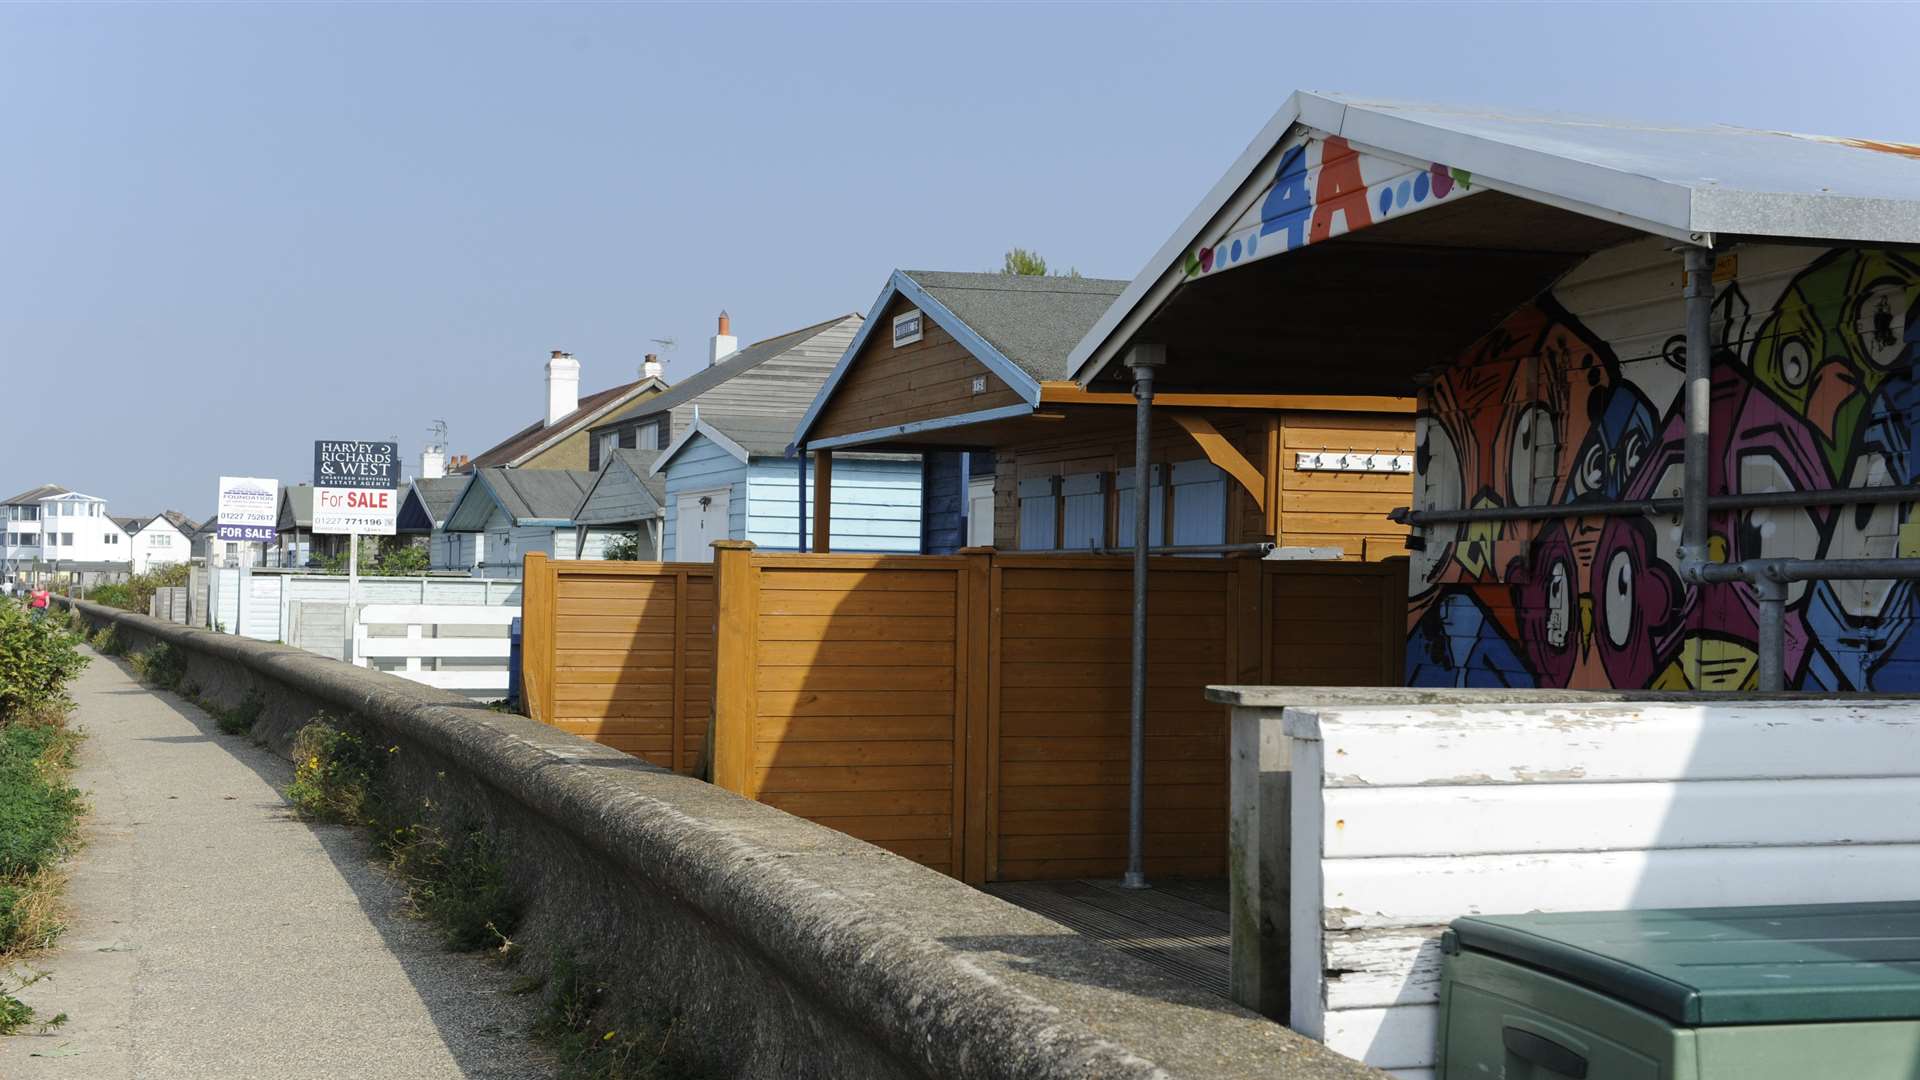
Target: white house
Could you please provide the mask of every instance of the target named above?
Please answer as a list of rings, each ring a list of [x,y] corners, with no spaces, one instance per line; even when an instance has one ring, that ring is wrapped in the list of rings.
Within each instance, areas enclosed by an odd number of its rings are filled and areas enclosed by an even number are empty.
[[[130,559],[128,537],[106,513],[106,500],[47,483],[10,498],[4,504],[4,565],[7,578],[19,581],[36,570],[124,572]]]
[[[190,549],[192,557],[211,567],[249,567],[265,565],[265,545],[259,542],[220,540],[217,535],[218,523],[215,515],[209,515],[190,538]]]
[[[199,528],[199,524],[179,512],[170,510],[151,517],[127,517],[111,519],[128,536],[127,549],[134,573],[143,573],[162,564],[188,562],[192,555],[192,537]]]

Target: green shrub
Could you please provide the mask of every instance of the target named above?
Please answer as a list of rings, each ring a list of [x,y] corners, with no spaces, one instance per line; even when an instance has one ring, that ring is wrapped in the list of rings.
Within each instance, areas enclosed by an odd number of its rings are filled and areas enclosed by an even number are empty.
[[[141,677],[164,689],[176,689],[185,677],[187,660],[185,653],[168,643],[162,642],[143,652],[134,654],[130,659],[132,665]]]
[[[602,550],[602,558],[609,561],[638,561],[641,545],[641,535],[639,531],[627,531],[619,534],[609,539]]]
[[[67,1014],[61,1013],[45,1021],[35,1021],[35,1009],[12,996],[14,992],[31,985],[46,977],[45,973],[33,972],[24,977],[15,977],[9,972],[0,969],[0,1036],[9,1036],[28,1030],[37,1030],[43,1033],[68,1022]]]
[[[47,708],[65,705],[65,685],[85,667],[88,659],[77,649],[74,637],[50,617],[37,620],[16,604],[0,604],[0,723]]]
[[[71,762],[74,737],[58,724],[14,723],[0,727],[0,883],[12,882],[56,863],[74,834],[74,820],[81,807],[80,793],[65,782],[61,771]]]
[[[126,610],[132,610],[132,592],[126,584],[118,583],[110,583],[96,586],[86,592],[85,599],[94,603]]]
[[[294,742],[295,778],[286,793],[297,811],[308,819],[352,825],[371,825],[375,808],[374,775],[379,759],[360,735],[341,729],[322,716],[303,727]]]

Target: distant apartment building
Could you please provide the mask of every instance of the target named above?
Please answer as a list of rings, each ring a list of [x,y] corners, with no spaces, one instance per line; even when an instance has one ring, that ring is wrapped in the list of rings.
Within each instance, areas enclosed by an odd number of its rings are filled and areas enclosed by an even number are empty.
[[[107,513],[106,500],[51,484],[44,484],[20,493],[0,504],[4,519],[4,545],[0,547],[0,563],[8,580],[20,580],[37,571],[125,571],[132,562],[129,536]]]

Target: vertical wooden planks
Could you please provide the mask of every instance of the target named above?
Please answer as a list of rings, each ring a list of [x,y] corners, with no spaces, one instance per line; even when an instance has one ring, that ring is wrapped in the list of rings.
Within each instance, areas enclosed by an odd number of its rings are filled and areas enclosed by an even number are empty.
[[[552,722],[552,657],[554,652],[553,595],[553,580],[548,572],[549,560],[543,553],[528,553],[523,563],[522,610],[522,694],[529,717],[542,722]]]
[[[756,632],[758,591],[751,557],[753,545],[746,541],[718,541],[714,543],[717,614],[714,663],[715,679],[712,744],[714,748],[713,783],[743,795],[753,796],[752,761],[756,731],[757,693],[755,682],[757,655]]]
[[[966,662],[965,694],[960,744],[964,751],[964,772],[960,821],[964,834],[961,877],[972,885],[988,881],[987,850],[989,837],[990,773],[989,757],[993,658],[990,647],[992,622],[991,549],[964,549],[961,553],[967,562],[964,573],[965,613],[959,624],[966,643],[962,652]]]
[[[686,750],[686,712],[688,597],[689,576],[684,569],[674,573],[674,652],[673,663],[670,765],[677,773],[689,771]]]

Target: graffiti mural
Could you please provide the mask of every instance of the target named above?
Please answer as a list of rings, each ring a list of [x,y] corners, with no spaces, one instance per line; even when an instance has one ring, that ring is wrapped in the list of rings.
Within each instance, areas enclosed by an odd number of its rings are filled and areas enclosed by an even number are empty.
[[[1423,509],[1558,507],[1564,512],[1543,520],[1429,526],[1415,532],[1407,657],[1408,685],[1745,690],[1757,681],[1758,604],[1745,584],[1689,585],[1678,574],[1679,517],[1582,514],[1582,504],[1677,496],[1682,474],[1684,425],[1678,391],[1684,359],[1683,308],[1669,268],[1650,258],[1646,272],[1599,284],[1565,285],[1517,311],[1441,370],[1422,394],[1417,430],[1416,505]],[[1708,473],[1712,493],[1788,492],[1920,482],[1915,426],[1920,423],[1920,385],[1913,368],[1920,339],[1920,263],[1896,252],[1845,250],[1810,256],[1764,248],[1742,256],[1757,272],[1717,283],[1711,405],[1715,440]],[[1827,690],[1920,690],[1920,593],[1908,582],[1801,582],[1790,586],[1785,634],[1790,685]],[[1920,520],[1911,504],[1785,507],[1712,515],[1712,558],[1849,558],[1920,554]]]
[[[1358,150],[1342,137],[1302,131],[1283,147],[1264,194],[1217,239],[1188,252],[1183,264],[1187,278],[1198,278],[1241,263],[1285,253],[1447,201],[1457,201],[1475,190],[1470,172],[1436,163],[1420,168]]]

